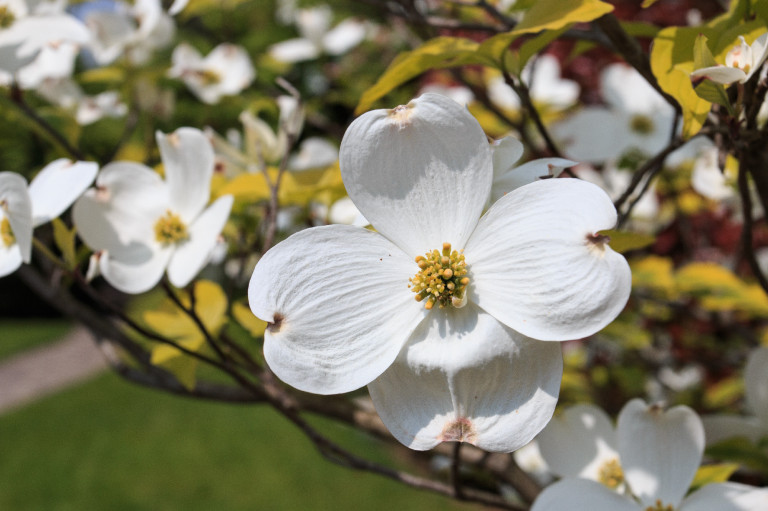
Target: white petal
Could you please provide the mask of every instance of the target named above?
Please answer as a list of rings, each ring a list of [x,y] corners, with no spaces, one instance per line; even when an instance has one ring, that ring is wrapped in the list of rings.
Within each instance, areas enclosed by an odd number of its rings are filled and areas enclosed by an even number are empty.
[[[728,415],[711,415],[701,417],[705,431],[706,445],[712,445],[727,439],[739,437],[744,437],[755,443],[764,436],[768,435],[768,425],[764,424],[756,417],[751,417]]]
[[[492,187],[492,201],[496,201],[502,196],[522,186],[539,180],[557,177],[562,173],[564,169],[578,164],[578,162],[561,158],[543,158],[528,162],[518,167],[514,168],[499,176],[495,177]]]
[[[160,150],[165,172],[165,180],[168,185],[170,196],[170,206],[173,211],[179,214],[185,222],[190,223],[200,214],[210,198],[210,182],[213,175],[214,165],[214,154],[212,146],[208,139],[200,130],[193,128],[179,128],[173,133],[165,135],[160,132],[155,133]]]
[[[150,247],[135,245],[124,251],[120,254],[120,259],[115,258],[107,251],[102,252],[99,261],[99,269],[102,276],[115,288],[125,293],[134,294],[142,293],[150,290],[160,281],[173,251],[169,248],[163,248],[155,244]]]
[[[627,119],[625,114],[600,107],[585,107],[563,120],[554,124],[551,130],[552,134],[564,147],[564,151],[567,156],[574,160],[593,163],[600,163],[617,157],[626,149]]]
[[[597,406],[589,404],[579,404],[568,408],[554,418],[537,438],[540,450],[551,471],[561,477],[580,477],[598,480],[599,470],[607,461],[618,460],[616,434],[611,420],[605,412]]]
[[[16,271],[22,265],[22,254],[18,242],[7,248],[3,243],[0,242],[0,277],[3,277]]]
[[[98,171],[98,164],[94,162],[74,162],[63,157],[50,163],[44,167],[32,181],[29,186],[29,193],[32,201],[33,211],[33,224],[37,226],[56,218],[60,215],[89,187],[94,180]]]
[[[749,409],[764,423],[768,434],[768,347],[762,347],[754,350],[750,355],[744,373],[746,402]]]
[[[205,57],[205,66],[220,77],[220,81],[215,86],[217,96],[237,94],[250,85],[256,74],[250,58],[244,48],[232,44],[222,43],[215,48]]]
[[[575,103],[578,99],[580,88],[576,82],[562,78],[559,62],[555,56],[545,54],[540,56],[534,61],[528,61],[534,64],[533,71],[533,76],[530,84],[531,88],[530,93],[532,98],[535,102],[547,104],[557,109],[563,109]]]
[[[635,503],[602,485],[594,481],[582,479],[565,479],[546,488],[538,497],[531,508],[531,511],[641,511],[640,507]]]
[[[674,110],[664,99],[647,81],[641,74],[632,67],[622,63],[615,63],[607,66],[601,75],[601,85],[603,97],[607,103],[615,109],[630,114],[638,114],[651,116],[659,112],[668,112],[674,116]]]
[[[720,84],[727,85],[734,82],[742,82],[746,81],[747,75],[743,70],[735,67],[725,66],[714,66],[710,67],[699,69],[691,73],[691,78],[706,78]]]
[[[725,482],[707,485],[690,495],[682,504],[680,511],[758,511],[768,509],[768,489],[755,487],[742,484]]]
[[[494,180],[505,174],[514,168],[519,159],[521,158],[524,152],[524,146],[515,137],[508,136],[494,142],[491,146],[492,154],[493,172]]]
[[[595,185],[576,179],[548,179],[523,186],[499,199],[481,220],[463,252],[469,269],[469,299],[512,328],[530,337],[542,340],[564,340],[581,338],[597,332],[613,320],[623,308],[629,296],[631,284],[631,273],[626,260],[604,243],[591,241],[590,237],[601,230],[612,228],[616,221],[616,212],[608,196]]]
[[[249,304],[256,317],[273,324],[265,334],[264,354],[269,367],[285,382],[301,390],[321,394],[343,393],[362,387],[381,374],[394,360],[403,345],[425,314],[424,306],[415,301],[414,294],[407,288],[408,280],[418,269],[417,265],[394,245],[377,233],[349,226],[333,225],[300,231],[269,250],[256,266],[249,287]]]
[[[344,54],[359,44],[365,39],[366,33],[366,24],[353,19],[346,19],[340,23],[322,37],[322,45],[326,53],[336,56]]]
[[[471,304],[463,308],[435,310],[420,324],[394,364],[368,386],[375,406],[384,423],[398,440],[411,448],[419,450],[429,449],[444,441],[464,441],[489,451],[509,452],[524,446],[544,427],[551,417],[557,401],[562,373],[562,357],[559,346],[528,339],[501,324],[494,318]]]
[[[653,405],[649,406],[640,399],[634,399],[625,405],[618,418],[617,432],[620,457],[625,478],[632,491],[642,502],[644,506],[653,506],[658,499],[665,505],[679,506],[700,464],[704,447],[704,431],[701,421],[694,411],[685,406],[677,406],[665,411],[660,407]]]
[[[318,47],[313,42],[308,39],[301,38],[297,38],[280,42],[273,45],[269,48],[269,55],[280,62],[289,63],[294,63],[314,59],[318,57],[319,53]]]
[[[231,195],[225,195],[216,200],[212,205],[205,210],[189,228],[189,239],[176,247],[168,266],[168,276],[171,283],[177,287],[185,287],[207,263],[212,252],[216,246],[217,239],[228,219],[234,199]]]
[[[516,449],[528,442],[548,421],[556,403],[562,369],[560,351],[550,349],[551,345],[526,339],[471,304],[463,309],[447,311],[435,311],[429,319],[421,324],[395,364],[369,386],[377,411],[398,440],[415,449],[428,449],[443,441],[465,441],[489,451],[508,451]]]
[[[0,206],[2,210],[0,216],[7,216],[12,231],[24,262],[28,263],[31,258],[32,239],[33,233],[32,210],[32,203],[28,192],[26,180],[19,174],[4,170],[0,175]]]
[[[168,72],[168,77],[181,78],[187,71],[198,69],[202,65],[203,59],[202,55],[192,46],[182,41],[174,50],[171,57],[172,61],[172,66]]]
[[[331,165],[337,161],[339,152],[337,146],[324,138],[316,137],[309,137],[300,144],[299,151],[290,157],[288,167],[291,170],[304,170],[322,168]]]
[[[431,94],[425,94],[406,105],[390,110],[377,110],[366,113],[354,121],[345,134],[340,148],[340,162],[343,181],[349,195],[363,214],[376,229],[412,257],[441,246],[447,241],[457,248],[462,248],[475,226],[489,195],[492,178],[492,164],[489,145],[481,127],[468,111],[447,97]]]
[[[510,86],[505,81],[503,77],[499,76],[496,76],[487,81],[487,92],[490,100],[496,105],[504,110],[515,111],[520,108],[520,99]]]
[[[144,259],[149,259],[150,247],[155,238],[154,227],[156,222],[165,212],[168,202],[168,192],[165,184],[156,172],[140,164],[128,162],[115,162],[105,166],[96,178],[96,188],[88,189],[75,203],[72,213],[74,223],[80,236],[86,244],[94,250],[107,250],[113,256],[121,260],[123,252],[131,254],[131,258],[137,258],[137,252],[144,252]]]
[[[174,0],[172,4],[168,10],[168,14],[174,16],[181,12],[185,8],[189,2],[189,0]]]

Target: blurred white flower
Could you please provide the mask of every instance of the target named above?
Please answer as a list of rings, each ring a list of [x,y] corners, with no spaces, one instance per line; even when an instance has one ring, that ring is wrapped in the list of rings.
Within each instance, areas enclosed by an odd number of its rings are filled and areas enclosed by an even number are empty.
[[[113,162],[104,167],[97,178],[95,187],[88,190],[74,205],[73,218],[79,234],[87,245],[99,253],[99,272],[112,286],[126,293],[140,293],[150,289],[161,279],[166,267],[171,285],[185,287],[205,265],[216,246],[218,237],[228,218],[233,201],[230,195],[223,196],[207,207],[214,162],[213,151],[206,137],[197,129],[181,128],[168,135],[156,133],[166,180],[153,170],[141,164],[130,162]]]
[[[365,227],[371,224],[357,208],[349,197],[343,197],[332,204],[328,214],[328,219],[330,223],[337,224],[351,225],[359,227]]]
[[[33,229],[58,217],[76,200],[93,181],[99,166],[92,162],[75,162],[65,159],[58,159],[45,166],[27,187],[27,181],[20,175],[13,172],[0,172],[0,276],[5,276],[15,271],[23,263],[30,263]]]
[[[315,59],[324,53],[334,56],[342,55],[356,46],[365,39],[367,32],[367,24],[353,19],[346,19],[331,29],[333,13],[330,7],[326,5],[321,5],[309,8],[301,9],[295,12],[295,18],[294,22],[301,37],[287,40],[272,45],[268,51],[273,58],[281,62],[292,63]]]
[[[691,79],[708,79],[721,84],[729,84],[734,82],[745,83],[757,72],[768,57],[768,32],[759,36],[749,46],[743,36],[739,36],[740,43],[736,45],[726,54],[725,65],[720,65],[698,69],[691,73]]]
[[[336,145],[325,139],[320,137],[310,137],[305,139],[299,144],[298,151],[290,156],[288,163],[288,170],[299,171],[327,167],[335,163],[338,159],[338,149]]]
[[[574,477],[589,479],[599,482],[612,489],[623,488],[624,478],[618,456],[616,433],[610,418],[601,408],[591,404],[579,404],[568,408],[554,417],[537,438],[540,452],[550,471],[561,478]]]
[[[574,179],[550,179],[527,184],[502,197],[483,215],[493,181],[492,154],[484,131],[466,109],[447,97],[427,93],[396,109],[371,111],[357,118],[346,132],[340,148],[340,166],[347,193],[377,232],[346,225],[332,225],[302,230],[269,250],[256,266],[249,287],[249,305],[256,316],[268,322],[264,346],[265,360],[279,378],[300,390],[322,394],[346,393],[367,384],[378,414],[395,437],[410,448],[425,450],[445,441],[465,441],[491,451],[512,451],[528,443],[551,418],[563,369],[559,343],[551,342],[591,335],[611,321],[623,307],[629,294],[631,276],[625,258],[611,250],[595,232],[614,226],[617,214],[606,194],[593,185]]]
[[[623,64],[613,64],[606,67],[601,76],[602,95],[607,105],[603,107],[595,106],[585,107],[552,126],[552,134],[563,145],[565,154],[575,160],[593,163],[601,163],[607,160],[618,160],[622,155],[631,150],[639,151],[646,156],[654,155],[666,146],[672,133],[675,114],[674,108],[634,69]]]
[[[418,95],[429,93],[439,94],[450,98],[463,106],[468,105],[474,101],[474,95],[469,88],[461,85],[445,85],[437,83],[430,83],[420,88]]]
[[[181,43],[175,49],[172,55],[172,66],[168,73],[169,77],[182,79],[189,89],[203,102],[209,104],[215,104],[224,96],[238,94],[252,83],[257,74],[246,51],[242,47],[231,44],[223,43],[214,48],[205,58],[188,43]]]
[[[768,347],[760,347],[755,349],[750,354],[744,372],[746,410],[752,414],[744,416],[726,415],[709,415],[702,418],[706,432],[707,444],[712,445],[728,438],[745,437],[753,442],[757,442],[762,438],[768,436]]]
[[[0,76],[0,82],[9,82],[8,75],[13,75],[26,66],[39,59],[26,74],[25,84],[30,87],[34,87],[34,82],[47,76],[58,76],[71,71],[73,56],[69,54],[79,45],[87,43],[90,39],[90,33],[83,23],[65,12],[66,1],[0,0]]]
[[[78,124],[85,125],[95,122],[105,117],[121,117],[127,114],[128,109],[126,104],[121,99],[119,94],[115,91],[107,91],[93,96],[84,94],[82,90],[75,82],[68,78],[58,80],[48,79],[41,83],[37,90],[39,94],[52,103],[72,111]]]
[[[578,99],[580,91],[579,85],[575,82],[561,77],[560,65],[556,57],[545,54],[529,61],[522,71],[522,81],[528,86],[531,99],[536,103],[557,110],[562,110],[574,104]],[[519,98],[510,86],[506,84],[502,76],[496,75],[488,80],[488,94],[491,101],[499,107],[511,111],[519,110],[521,106]]]
[[[614,201],[620,197],[628,189],[631,184],[633,173],[627,170],[618,168],[614,161],[608,161],[600,172],[587,165],[579,166],[575,171],[576,175],[580,178],[602,187]],[[632,210],[631,215],[636,227],[653,227],[646,222],[657,220],[660,206],[656,193],[654,184],[652,182]],[[635,189],[629,200],[633,201],[646,184],[642,181]]]
[[[687,492],[701,461],[704,448],[704,431],[701,421],[694,411],[684,406],[677,406],[665,411],[657,405],[648,405],[638,398],[626,404],[619,415],[617,429],[618,452],[629,496],[621,495],[594,481],[577,478],[566,478],[546,488],[533,504],[531,511],[564,511],[579,510],[602,511],[754,511],[768,508],[768,490],[735,483],[716,483],[706,485],[687,496]],[[567,449],[579,446],[575,443],[562,446]]]

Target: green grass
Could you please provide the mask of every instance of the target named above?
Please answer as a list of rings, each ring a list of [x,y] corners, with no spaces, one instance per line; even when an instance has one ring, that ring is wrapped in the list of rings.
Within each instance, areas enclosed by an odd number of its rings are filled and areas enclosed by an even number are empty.
[[[415,491],[375,475],[351,471],[322,460],[311,445],[292,425],[265,406],[220,404],[190,400],[131,385],[108,373],[89,382],[0,417],[0,509],[17,511],[36,510],[59,511],[120,510],[183,511],[292,510],[301,509],[324,510],[375,510],[470,509],[433,494]],[[382,446],[352,430],[344,433],[345,443],[374,459],[387,459]]]
[[[0,360],[21,352],[61,338],[72,328],[72,322],[62,319],[0,319]]]

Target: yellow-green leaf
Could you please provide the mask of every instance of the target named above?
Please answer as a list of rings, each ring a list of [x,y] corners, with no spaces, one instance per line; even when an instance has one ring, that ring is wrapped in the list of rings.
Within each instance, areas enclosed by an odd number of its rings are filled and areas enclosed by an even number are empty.
[[[478,64],[493,65],[494,63],[482,54],[477,52],[480,45],[476,42],[468,39],[455,37],[438,37],[428,41],[418,48],[408,52],[401,53],[390,65],[376,83],[364,92],[356,109],[358,115],[370,109],[375,102],[399,86],[418,76],[427,70],[451,67],[469,64]]]
[[[693,59],[693,49],[697,36],[704,31],[704,27],[670,27],[661,31],[654,40],[650,58],[652,70],[661,88],[673,97],[681,105],[683,112],[683,136],[689,138],[697,133],[702,127],[711,108],[711,103],[699,97],[694,90],[691,82],[690,75],[694,68]]]
[[[609,236],[610,240],[609,245],[615,252],[624,253],[633,250],[645,247],[654,243],[655,237],[648,234],[616,230],[606,230],[599,233],[603,235]]]
[[[163,344],[158,344],[152,348],[150,361],[152,364],[165,369],[174,375],[179,382],[188,390],[193,390],[196,383],[196,371],[199,363],[197,359],[186,355],[181,351],[171,346]]]
[[[699,34],[696,38],[694,45],[694,50],[693,54],[694,62],[694,69],[700,69],[706,67],[711,67],[717,65],[717,63],[707,43],[708,39],[704,34]]]
[[[744,389],[743,377],[732,376],[722,380],[716,384],[710,386],[705,390],[703,402],[706,407],[711,408],[720,408],[726,406],[735,402],[742,397]]]
[[[572,23],[589,22],[613,11],[614,7],[608,3],[598,0],[539,0],[526,12],[522,20],[515,28],[515,32],[519,34],[539,32],[545,30],[558,30]]]
[[[739,464],[733,463],[725,463],[721,464],[709,465],[702,466],[698,469],[691,485],[691,491],[694,491],[699,488],[708,484],[715,483],[721,483],[727,481],[735,471],[739,468]]]
[[[243,300],[233,303],[232,308],[232,315],[238,323],[254,337],[262,337],[268,323],[256,317],[251,311],[248,305]]]
[[[54,238],[54,242],[61,253],[65,263],[69,269],[74,269],[77,263],[75,247],[76,228],[69,229],[59,218],[54,218],[52,222]]]
[[[642,8],[647,8],[651,6],[657,2],[659,0],[644,0],[641,5]]]

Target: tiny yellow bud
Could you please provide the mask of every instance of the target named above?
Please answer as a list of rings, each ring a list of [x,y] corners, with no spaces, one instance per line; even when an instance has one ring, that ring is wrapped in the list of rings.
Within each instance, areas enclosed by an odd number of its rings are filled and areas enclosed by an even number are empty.
[[[443,271],[442,275],[444,279],[450,279],[453,275],[453,271],[449,268],[448,268],[444,270]]]

